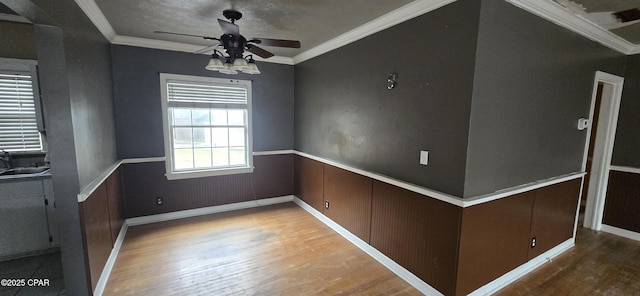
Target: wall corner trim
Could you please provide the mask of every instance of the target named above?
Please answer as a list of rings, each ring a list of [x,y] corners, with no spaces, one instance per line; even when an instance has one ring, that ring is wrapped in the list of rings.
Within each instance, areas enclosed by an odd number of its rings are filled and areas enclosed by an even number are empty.
[[[613,171],[632,173],[639,174],[640,174],[640,168],[631,167],[623,166],[616,166],[612,165],[608,168]]]
[[[157,162],[163,162],[165,161],[165,157],[150,157],[146,158],[133,158],[123,159],[122,162],[124,164],[140,163]]]
[[[298,151],[294,151],[294,154],[321,162],[333,166],[383,182],[411,191],[445,202],[464,208],[492,201],[525,192],[552,185],[575,179],[581,178],[586,174],[583,172],[576,172],[533,182],[501,190],[495,192],[466,199],[416,185],[371,172],[359,169],[346,165]]]
[[[604,224],[602,224],[601,229],[601,231],[613,234],[619,236],[638,241],[640,241],[640,233],[620,228]]]
[[[295,150],[275,150],[273,151],[254,151],[253,154],[255,156],[271,155],[288,154],[294,154],[296,153]]]
[[[252,154],[255,156],[280,155],[289,154],[297,155],[311,159],[380,181],[445,202],[464,208],[488,202],[520,193],[556,184],[583,177],[585,172],[577,172],[555,177],[505,189],[492,193],[471,198],[466,199],[398,180],[382,175],[359,169],[330,160],[315,156],[295,150],[274,150],[272,151],[256,151]],[[120,160],[106,170],[82,190],[78,195],[78,202],[84,202],[121,164],[129,164],[153,162],[164,162],[166,157],[149,157],[147,158],[132,158]],[[619,168],[623,167],[612,167],[612,169]],[[636,169],[639,174],[640,169]]]
[[[568,250],[575,245],[575,238],[571,238],[557,246],[525,263],[487,284],[467,295],[473,296],[490,295],[505,287],[515,281],[547,262]]]
[[[463,203],[463,207],[468,207],[479,204],[488,202],[506,197],[525,192],[545,187],[576,179],[581,178],[587,174],[584,172],[577,172],[569,174],[563,175],[543,180],[509,188],[504,189],[496,192],[483,195],[466,200]]]
[[[449,194],[426,188],[378,174],[356,168],[333,161],[295,150],[295,154],[304,157],[311,159],[336,167],[380,181],[424,195],[439,200],[461,207],[464,207],[464,201],[460,198]]]
[[[123,160],[119,160],[113,164],[104,171],[97,177],[84,187],[84,189],[77,195],[77,199],[79,203],[83,202],[101,185],[106,181],[108,177],[116,171],[123,162]]]
[[[298,198],[294,196],[293,202],[316,218],[317,219],[345,238],[357,247],[379,262],[387,268],[421,292],[426,295],[443,295],[443,294],[407,270],[403,267],[350,232],[338,224],[322,214]]]

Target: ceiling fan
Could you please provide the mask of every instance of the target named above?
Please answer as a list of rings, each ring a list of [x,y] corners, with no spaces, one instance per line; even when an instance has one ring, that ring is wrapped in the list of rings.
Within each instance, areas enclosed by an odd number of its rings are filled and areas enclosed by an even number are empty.
[[[278,39],[262,38],[253,38],[248,40],[239,33],[239,26],[234,22],[242,18],[242,13],[236,10],[229,9],[223,11],[223,16],[231,22],[220,19],[217,19],[223,33],[219,38],[204,36],[180,33],[161,31],[154,31],[154,33],[161,34],[166,34],[195,37],[218,41],[219,43],[215,45],[209,46],[195,52],[197,54],[213,51],[212,58],[205,69],[218,71],[227,74],[236,74],[240,71],[251,74],[258,74],[260,73],[251,54],[254,54],[263,58],[268,58],[274,56],[274,54],[262,48],[257,46],[257,44],[268,46],[292,48],[300,48],[301,44],[299,41]],[[215,48],[222,47],[226,55]],[[245,56],[245,51],[252,53]]]

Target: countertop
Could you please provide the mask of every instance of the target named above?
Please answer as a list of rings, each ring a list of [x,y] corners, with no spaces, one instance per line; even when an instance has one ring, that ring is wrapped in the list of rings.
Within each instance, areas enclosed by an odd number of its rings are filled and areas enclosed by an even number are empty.
[[[42,179],[51,177],[51,174],[50,169],[43,172],[30,174],[26,174],[8,175],[4,176],[0,175],[0,182],[18,181],[25,180]],[[0,172],[1,173],[7,170],[7,169],[2,168],[1,167]]]

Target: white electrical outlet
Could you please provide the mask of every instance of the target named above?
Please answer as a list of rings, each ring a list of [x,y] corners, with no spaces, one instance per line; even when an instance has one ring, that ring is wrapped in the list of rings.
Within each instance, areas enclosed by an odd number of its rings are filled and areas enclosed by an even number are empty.
[[[425,165],[429,164],[428,163],[428,151],[420,151],[420,164]]]

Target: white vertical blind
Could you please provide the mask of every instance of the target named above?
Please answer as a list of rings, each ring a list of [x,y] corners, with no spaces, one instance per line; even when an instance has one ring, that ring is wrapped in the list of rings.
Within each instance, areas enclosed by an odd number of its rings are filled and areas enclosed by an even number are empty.
[[[32,79],[29,74],[10,74],[0,73],[0,148],[9,151],[26,151],[41,150],[42,146],[40,136],[37,126]]]

